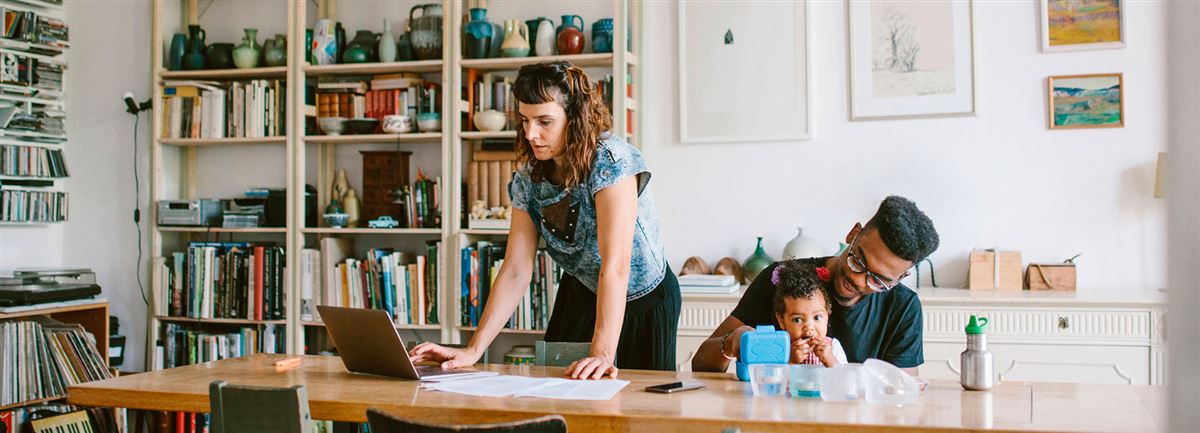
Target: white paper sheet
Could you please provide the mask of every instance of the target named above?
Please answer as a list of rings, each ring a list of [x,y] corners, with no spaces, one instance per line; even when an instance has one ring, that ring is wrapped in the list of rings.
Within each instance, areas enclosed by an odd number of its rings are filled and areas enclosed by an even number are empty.
[[[524,397],[577,400],[609,400],[629,383],[628,381],[611,379],[603,380],[574,380],[558,378],[538,378],[519,376],[500,375],[489,377],[468,379],[436,383],[428,383],[421,385],[426,389],[474,396],[493,397]]]

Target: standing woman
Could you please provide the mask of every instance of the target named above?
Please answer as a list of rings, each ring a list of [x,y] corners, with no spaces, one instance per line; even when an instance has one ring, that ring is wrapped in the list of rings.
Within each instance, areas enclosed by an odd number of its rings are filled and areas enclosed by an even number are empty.
[[[409,351],[414,362],[437,361],[446,369],[474,365],[512,315],[531,280],[539,236],[544,238],[550,255],[564,271],[545,335],[546,342],[591,342],[589,356],[568,366],[566,376],[588,380],[617,375],[618,368],[675,370],[675,341],[681,302],[678,283],[667,264],[660,238],[656,207],[647,186],[651,176],[640,151],[608,131],[612,128],[610,113],[595,86],[583,70],[565,61],[522,66],[512,91],[519,104],[520,123],[515,147],[522,166],[508,186],[513,208],[505,259],[494,282],[478,328],[467,347],[460,350],[426,342]]]

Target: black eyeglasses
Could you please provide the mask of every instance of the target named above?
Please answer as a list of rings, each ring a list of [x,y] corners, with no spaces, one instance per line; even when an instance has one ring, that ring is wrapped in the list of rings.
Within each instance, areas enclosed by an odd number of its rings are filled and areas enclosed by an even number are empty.
[[[890,290],[900,283],[902,279],[910,274],[906,271],[895,279],[890,279],[870,271],[866,265],[864,260],[854,252],[858,235],[857,233],[855,237],[847,248],[847,266],[853,273],[865,273],[868,288],[874,292],[884,292]]]

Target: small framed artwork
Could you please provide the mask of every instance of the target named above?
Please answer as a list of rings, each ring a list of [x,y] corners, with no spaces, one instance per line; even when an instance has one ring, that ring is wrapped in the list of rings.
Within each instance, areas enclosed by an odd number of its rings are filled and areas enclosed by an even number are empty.
[[[1048,124],[1050,129],[1071,129],[1124,127],[1123,103],[1124,99],[1123,75],[1119,73],[1104,74],[1075,75],[1067,76],[1052,76],[1048,78],[1049,106]]]
[[[972,1],[869,0],[847,2],[850,63],[850,115],[853,120],[972,115],[975,111],[973,16]]]
[[[808,1],[756,1],[721,0],[678,2],[679,119],[680,139],[682,143],[702,143],[803,140],[811,137],[809,49]]]
[[[1050,52],[1095,49],[1122,48],[1125,46],[1124,15],[1123,1],[1119,0],[1041,0],[1042,48],[1043,52]]]

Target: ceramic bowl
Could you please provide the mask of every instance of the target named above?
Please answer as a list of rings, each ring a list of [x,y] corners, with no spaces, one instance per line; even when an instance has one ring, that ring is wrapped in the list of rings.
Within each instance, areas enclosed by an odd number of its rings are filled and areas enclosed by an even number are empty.
[[[347,119],[342,117],[323,117],[318,119],[318,125],[325,135],[341,135],[344,130]]]
[[[324,213],[323,216],[327,226],[334,228],[341,228],[346,226],[348,222],[349,214],[345,213]]]
[[[383,120],[382,130],[387,133],[405,133],[412,132],[414,126],[412,118],[406,115],[386,115]]]
[[[380,120],[371,118],[361,118],[359,119],[350,119],[345,122],[345,133],[349,135],[370,134],[376,131]]]
[[[503,129],[505,125],[505,114],[496,110],[487,110],[475,114],[473,121],[474,125],[481,131],[492,132],[499,131]]]
[[[437,132],[441,130],[441,117],[439,113],[421,113],[417,115],[417,125],[422,132]]]

